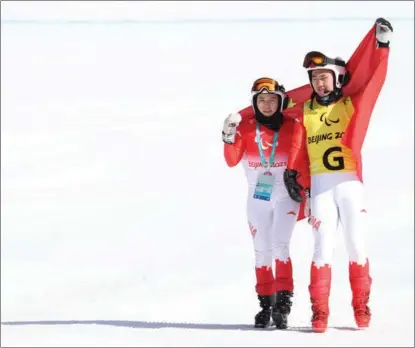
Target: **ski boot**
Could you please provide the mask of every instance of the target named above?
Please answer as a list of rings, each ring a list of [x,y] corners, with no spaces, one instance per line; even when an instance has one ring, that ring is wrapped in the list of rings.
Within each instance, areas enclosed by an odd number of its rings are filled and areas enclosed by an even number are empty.
[[[268,295],[262,296],[258,295],[258,298],[260,302],[260,307],[263,309],[255,315],[255,328],[265,328],[269,327],[272,323],[271,318],[272,307],[275,297],[274,295]]]
[[[371,311],[368,305],[367,304],[369,296],[369,294],[367,293],[363,293],[361,297],[354,298],[353,301],[353,308],[355,321],[358,328],[365,328],[369,327],[370,322],[371,318]]]
[[[331,285],[331,267],[327,264],[321,267],[316,267],[315,263],[312,263],[309,288],[312,313],[311,323],[313,331],[317,333],[322,333],[326,331],[328,326],[329,310],[329,301]]]
[[[369,273],[369,262],[368,259],[365,265],[359,265],[353,261],[349,265],[349,278],[353,296],[352,303],[354,314],[355,321],[358,328],[365,328],[369,327],[370,322],[371,318],[371,311],[368,305],[370,295],[372,280]]]
[[[290,314],[292,303],[291,299],[294,293],[287,291],[280,291],[276,293],[276,302],[272,310],[272,318],[277,329],[287,329],[288,325],[288,315]]]
[[[322,333],[326,331],[327,330],[328,322],[329,311],[328,304],[317,304],[315,301],[312,306],[312,311],[313,313],[311,321],[313,331],[317,333]]]

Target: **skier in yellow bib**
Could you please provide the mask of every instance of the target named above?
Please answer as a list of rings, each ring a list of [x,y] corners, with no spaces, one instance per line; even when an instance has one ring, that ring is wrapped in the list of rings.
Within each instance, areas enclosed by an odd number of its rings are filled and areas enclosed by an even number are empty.
[[[361,151],[372,112],[386,77],[389,52],[389,41],[392,31],[392,25],[383,18],[379,18],[360,44],[346,65],[340,58],[330,58],[319,52],[309,52],[305,57],[303,65],[307,70],[313,91],[311,99],[301,105],[287,110],[296,121],[292,144],[284,177],[285,185],[290,196],[294,201],[301,202],[302,198],[301,193],[302,188],[298,182],[298,163],[308,162],[311,181],[305,191],[309,192],[311,211],[307,213],[313,230],[315,244],[311,267],[309,289],[313,315],[311,321],[314,332],[323,332],[327,329],[329,313],[329,299],[331,287],[331,266],[334,243],[334,233],[341,222],[349,257],[349,277],[352,294],[352,304],[354,316],[357,326],[361,328],[368,327],[371,319],[371,311],[368,305],[372,281],[369,270],[369,259],[365,249],[366,213],[363,184]]]

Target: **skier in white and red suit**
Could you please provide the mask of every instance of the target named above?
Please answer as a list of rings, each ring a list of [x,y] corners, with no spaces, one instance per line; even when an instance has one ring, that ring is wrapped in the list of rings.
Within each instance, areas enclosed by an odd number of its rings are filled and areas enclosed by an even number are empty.
[[[304,205],[294,201],[290,198],[284,184],[283,174],[287,166],[288,155],[292,141],[292,133],[295,123],[294,119],[283,119],[282,111],[294,103],[287,95],[283,87],[277,81],[265,77],[254,81],[252,88],[252,106],[248,108],[253,117],[247,115],[247,109],[241,111],[244,115],[244,121],[239,113],[231,114],[225,119],[222,134],[222,138],[224,142],[224,156],[228,167],[234,167],[241,161],[248,181],[247,213],[248,225],[252,234],[255,256],[256,292],[262,309],[255,317],[255,327],[263,328],[273,324],[279,329],[287,329],[287,318],[291,309],[293,292],[294,288],[289,246],[293,230],[297,221],[304,218]],[[307,175],[308,169],[306,164],[302,176],[304,184],[308,184]],[[307,93],[303,93],[303,102],[310,96],[311,90],[308,86]],[[275,265],[275,277],[271,267]]]
[[[368,327],[372,315],[368,305],[372,281],[369,270],[369,262],[365,247],[366,217],[367,213],[364,200],[361,150],[369,124],[372,112],[385,81],[388,64],[390,38],[393,30],[391,24],[383,18],[378,18],[347,63],[339,58],[330,58],[319,52],[310,52],[305,56],[303,66],[307,70],[313,91],[311,97],[304,103],[286,110],[296,120],[293,141],[284,178],[288,193],[295,203],[304,201],[303,187],[310,200],[311,211],[310,222],[313,226],[314,242],[314,251],[311,267],[309,290],[313,315],[311,321],[314,332],[324,332],[328,326],[332,255],[334,246],[334,233],[341,222],[349,257],[349,278],[352,294],[352,305],[357,326],[361,328]],[[311,181],[307,186],[296,181],[304,170],[299,161],[299,157],[308,162]]]

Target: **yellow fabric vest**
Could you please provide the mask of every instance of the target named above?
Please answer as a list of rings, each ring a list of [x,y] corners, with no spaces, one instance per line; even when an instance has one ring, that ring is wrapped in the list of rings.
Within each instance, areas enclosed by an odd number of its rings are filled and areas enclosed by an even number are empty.
[[[307,136],[307,147],[310,165],[310,171],[311,175],[316,174],[335,172],[347,172],[356,171],[356,163],[350,149],[341,144],[341,140],[354,113],[354,107],[349,97],[343,97],[332,105],[326,106],[321,105],[314,101],[313,104],[313,109],[310,108],[311,100],[307,101],[304,106],[304,118],[303,120]]]

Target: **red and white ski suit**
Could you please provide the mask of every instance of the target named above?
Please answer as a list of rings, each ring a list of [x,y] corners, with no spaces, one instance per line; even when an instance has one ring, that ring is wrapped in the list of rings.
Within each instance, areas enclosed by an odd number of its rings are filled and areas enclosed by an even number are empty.
[[[250,231],[252,235],[255,254],[256,288],[258,295],[270,295],[281,290],[293,291],[292,263],[290,257],[290,241],[294,227],[298,219],[303,219],[303,208],[289,197],[283,181],[283,173],[287,166],[288,153],[290,149],[294,121],[287,118],[279,130],[274,162],[270,169],[274,179],[274,184],[270,202],[254,198],[254,192],[257,182],[258,176],[265,171],[261,161],[258,146],[262,147],[266,161],[269,161],[273,141],[274,131],[260,125],[260,140],[256,136],[256,121],[253,117],[242,122],[238,127],[234,144],[224,144],[224,157],[229,167],[233,167],[241,162],[245,172],[248,186],[247,209],[247,218]],[[272,268],[275,264],[275,278]]]

